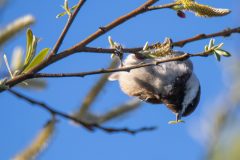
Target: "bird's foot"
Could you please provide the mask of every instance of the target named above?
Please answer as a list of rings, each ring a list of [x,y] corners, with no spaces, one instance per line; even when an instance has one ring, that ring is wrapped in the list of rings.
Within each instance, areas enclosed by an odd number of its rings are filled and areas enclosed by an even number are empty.
[[[185,121],[183,120],[175,120],[173,121],[169,121],[168,124],[172,124],[185,123]]]

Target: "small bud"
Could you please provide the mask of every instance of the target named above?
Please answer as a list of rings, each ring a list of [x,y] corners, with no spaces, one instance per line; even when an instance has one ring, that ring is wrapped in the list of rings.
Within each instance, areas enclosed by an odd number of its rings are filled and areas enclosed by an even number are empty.
[[[178,9],[177,14],[180,18],[186,18],[186,15],[183,11],[179,10]]]

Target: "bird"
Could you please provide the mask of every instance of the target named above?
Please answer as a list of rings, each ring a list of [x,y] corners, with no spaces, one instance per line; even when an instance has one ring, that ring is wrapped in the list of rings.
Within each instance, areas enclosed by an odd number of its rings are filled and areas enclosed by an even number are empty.
[[[121,89],[124,93],[130,96],[136,97],[145,102],[153,104],[164,104],[168,108],[175,114],[176,118],[174,121],[169,121],[170,124],[176,124],[180,122],[184,122],[181,118],[191,114],[196,108],[200,100],[201,90],[200,83],[196,75],[193,71],[193,65],[192,60],[189,59],[181,61],[173,61],[161,63],[154,65],[133,69],[129,71],[114,72],[107,78],[111,81],[118,81]],[[123,62],[123,66],[118,67],[128,67],[140,64],[147,63],[152,63],[163,60],[183,55],[185,52],[177,51],[171,51],[171,53],[166,55],[155,58],[143,57],[138,54],[129,54]]]

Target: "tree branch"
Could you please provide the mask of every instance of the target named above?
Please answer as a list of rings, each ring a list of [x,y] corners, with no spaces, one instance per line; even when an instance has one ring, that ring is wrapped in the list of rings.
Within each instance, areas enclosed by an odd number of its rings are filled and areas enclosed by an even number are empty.
[[[76,119],[66,114],[56,110],[52,108],[46,104],[42,102],[40,102],[24,95],[15,91],[11,89],[8,90],[8,91],[17,97],[26,101],[34,105],[36,105],[46,110],[53,115],[58,115],[68,119],[70,119],[90,130],[92,130],[92,127],[87,124],[86,123]]]
[[[147,131],[151,131],[156,129],[156,127],[145,127],[134,130],[133,130],[126,128],[109,128],[101,126],[97,124],[90,124],[82,121],[77,118],[74,117],[59,111],[49,106],[42,102],[36,100],[32,98],[26,96],[11,89],[7,90],[12,94],[19,98],[24,100],[34,105],[36,105],[46,110],[53,115],[57,115],[62,117],[73,121],[81,125],[90,131],[94,131],[94,128],[99,129],[108,133],[121,132],[132,134],[135,134],[141,132]]]
[[[34,77],[33,73],[30,73],[22,75],[10,80],[5,84],[10,87],[11,87],[25,80],[33,78],[46,77],[83,77],[86,75],[91,75],[95,74],[108,73],[120,71],[126,71],[133,68],[125,68],[125,70],[117,69],[112,69],[108,70],[102,69],[95,71],[78,73],[60,74],[46,74],[42,73],[36,74]],[[225,37],[229,36],[234,33],[240,33],[240,27],[235,27],[237,28],[227,29],[226,29],[222,31],[209,34],[200,34],[196,36],[183,40],[175,42],[173,42],[173,46],[177,46],[182,47],[188,43],[190,43],[196,41],[205,39],[210,38],[221,36]],[[114,49],[104,48],[82,47],[84,48],[77,50],[73,51],[76,52],[85,52],[104,53],[112,53],[115,51]],[[136,48],[124,48],[123,51],[125,53],[135,53],[143,49],[141,48],[143,47],[140,47]],[[68,52],[72,52],[69,50],[67,50],[62,52],[63,53]],[[1,93],[4,89],[0,90]]]
[[[195,36],[191,38],[186,39],[181,41],[175,42],[172,44],[175,46],[182,47],[186,44],[192,42],[205,39],[217,37],[221,36],[223,37],[227,37],[234,33],[240,33],[240,27],[237,27],[232,29],[230,28],[226,29],[222,31],[210,34],[200,34]]]
[[[71,25],[78,13],[80,9],[84,4],[87,1],[85,0],[79,0],[79,1],[76,8],[72,14],[70,16],[69,14],[68,20],[61,34],[54,47],[50,54],[50,56],[55,55],[58,51],[68,31]]]
[[[148,11],[148,7],[157,2],[157,0],[149,0],[142,5],[136,9],[125,15],[120,17],[117,19],[113,21],[107,25],[103,27],[99,27],[99,29],[94,33],[89,36],[85,39],[79,43],[75,45],[69,49],[68,50],[68,52],[63,52],[58,54],[60,55],[56,56],[57,60],[59,58],[63,58],[72,54],[75,53],[74,51],[82,48],[88,44],[102,35],[106,33],[117,26],[138,15]],[[71,52],[69,52],[70,49]]]
[[[115,20],[104,27],[102,27],[94,33],[84,40],[76,45],[56,55],[52,56],[44,61],[27,73],[16,77],[7,81],[6,86],[11,87],[27,79],[34,78],[33,74],[37,72],[55,62],[75,53],[80,52],[90,52],[107,53],[111,53],[115,50],[113,49],[96,48],[86,47],[86,45],[105,33],[110,30],[137,15],[148,11],[148,7],[149,7],[157,1],[158,0],[148,0],[148,1],[138,8],[131,12]],[[207,34],[201,34],[188,39],[172,43],[175,46],[183,47],[185,44],[199,40],[220,36],[224,36],[225,37],[230,35],[233,33],[240,33],[240,27],[235,28],[223,30],[223,31],[210,34],[206,35]],[[129,48],[123,49],[123,52],[131,52],[133,53],[142,50],[142,46],[138,48]],[[96,71],[92,73],[87,72],[86,74],[99,74],[102,70],[100,71]],[[103,70],[102,74],[103,73],[116,72],[114,71],[107,71]],[[0,92],[4,91],[4,89],[0,89]],[[66,75],[58,75],[62,77]],[[40,76],[42,75],[36,75],[36,77]],[[80,74],[81,78],[82,74]],[[83,76],[85,75],[84,73]]]
[[[151,63],[147,63],[135,65],[127,67],[118,68],[110,69],[101,69],[93,71],[76,73],[40,73],[32,74],[30,78],[51,78],[68,77],[84,77],[89,75],[93,75],[107,73],[111,73],[116,72],[125,71],[129,72],[130,70],[145,67],[157,65],[161,63],[169,62],[174,61],[182,61],[187,59],[191,57],[204,57],[209,56],[210,51],[206,51],[208,52],[202,52],[194,54],[186,53],[182,55],[174,57],[167,59],[161,60]]]
[[[182,47],[188,43],[194,42],[200,40],[222,36],[225,37],[229,36],[234,33],[240,33],[240,27],[236,27],[236,28],[229,29],[225,29],[221,31],[209,34],[200,34],[193,37],[188,38],[184,40],[173,42],[173,46],[178,47]],[[85,52],[102,53],[112,53],[116,50],[115,49],[105,48],[85,47],[80,50],[75,50],[78,52]],[[142,50],[144,48],[142,47],[138,47],[134,48],[124,48],[121,50],[125,53],[135,53]]]
[[[30,78],[32,75],[32,74],[36,73],[46,67],[53,63],[54,63],[60,60],[77,52],[76,50],[84,47],[91,42],[107,32],[119,25],[136,16],[149,10],[146,8],[157,2],[159,0],[149,0],[136,9],[125,15],[120,17],[117,19],[113,21],[104,27],[100,27],[96,32],[92,34],[82,41],[74,46],[60,53],[49,57],[38,65],[29,71],[28,73],[20,75],[14,78],[7,81],[6,84],[9,87],[11,87],[25,80]],[[0,89],[0,92],[4,91],[4,89]]]
[[[102,35],[106,33],[116,27],[130,19],[136,16],[145,12],[147,12],[147,7],[157,2],[157,0],[149,0],[136,9],[125,15],[118,18],[107,25],[103,27],[99,27],[99,29],[95,32],[83,40],[79,43],[68,49],[46,60],[34,68],[30,71],[28,72],[33,72],[35,73],[41,70],[47,66],[66,57],[78,52],[75,51],[84,47],[88,44]]]

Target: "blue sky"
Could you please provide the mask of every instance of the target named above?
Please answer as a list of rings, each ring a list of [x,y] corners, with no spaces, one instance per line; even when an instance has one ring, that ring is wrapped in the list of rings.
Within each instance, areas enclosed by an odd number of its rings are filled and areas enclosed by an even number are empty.
[[[97,159],[112,160],[134,159],[143,160],[147,159],[156,160],[161,158],[166,160],[177,159],[202,159],[205,150],[203,146],[192,137],[189,130],[194,126],[198,129],[199,121],[214,101],[215,97],[228,87],[224,82],[222,64],[229,59],[225,59],[219,64],[213,57],[208,58],[193,58],[195,71],[200,80],[202,89],[201,101],[196,111],[190,116],[185,118],[186,123],[178,125],[168,125],[167,122],[175,118],[173,114],[162,105],[150,105],[145,103],[139,110],[124,117],[105,124],[107,126],[136,128],[153,125],[158,127],[157,131],[143,133],[133,136],[122,133],[110,134],[99,131],[91,133],[80,127],[73,126],[68,121],[61,119],[57,126],[57,130],[49,147],[39,158],[44,160],[57,159],[85,159],[92,160]],[[230,1],[218,0],[213,1],[199,0],[199,2],[222,8],[228,8],[233,11],[230,15],[220,18],[211,18],[207,19],[196,17],[191,13],[187,12],[187,19],[178,18],[175,12],[167,9],[145,13],[121,25],[89,44],[96,47],[108,47],[107,37],[111,35],[113,39],[127,47],[135,47],[142,46],[147,40],[149,43],[162,42],[166,36],[176,41],[188,38],[200,33],[209,33],[223,30],[229,27],[238,27],[239,1],[235,0]],[[31,142],[34,137],[49,118],[49,114],[45,111],[16,98],[5,91],[0,95],[1,107],[0,125],[2,129],[0,133],[0,159],[9,159]],[[42,38],[38,50],[47,47],[52,47],[59,35],[66,21],[66,16],[56,20],[55,16],[62,11],[61,6],[64,1],[55,1],[43,0],[39,1],[27,0],[10,0],[7,8],[1,12],[0,23],[1,27],[21,16],[31,13],[38,21],[31,27],[35,35]],[[106,24],[144,3],[144,0],[133,0],[129,1],[113,0],[95,0],[86,2],[72,26],[60,50],[68,48],[95,31],[98,27]],[[59,110],[70,113],[77,109],[88,91],[95,83],[99,75],[82,78],[48,79],[48,88],[43,91],[32,91],[16,88],[18,91],[45,102]],[[78,53],[48,67],[44,72],[77,72],[94,70],[107,66],[110,61],[110,56],[106,54]],[[114,82],[109,82],[93,105],[92,110],[97,113],[103,113],[115,106],[130,99],[120,91],[118,84]],[[233,54],[233,58],[237,56],[239,36],[235,34],[229,38],[216,38],[216,42],[224,42],[224,48]],[[2,50],[10,57],[15,45],[25,47],[25,32],[7,44]],[[203,50],[204,46],[210,40],[204,40],[189,44],[182,48],[174,48],[186,52],[195,53]],[[159,5],[171,2],[171,0],[158,1]],[[77,0],[69,0],[71,4],[76,4]]]

